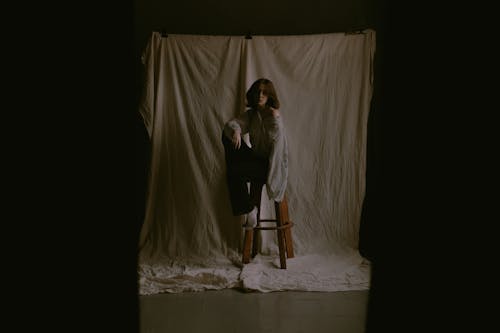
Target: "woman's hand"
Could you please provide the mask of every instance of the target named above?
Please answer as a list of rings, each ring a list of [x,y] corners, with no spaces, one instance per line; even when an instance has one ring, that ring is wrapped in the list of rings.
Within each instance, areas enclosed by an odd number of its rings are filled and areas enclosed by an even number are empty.
[[[233,136],[231,140],[233,144],[235,149],[239,149],[241,145],[241,135],[240,131],[234,131]]]
[[[276,118],[280,116],[279,110],[272,107],[269,107],[271,113],[274,118]]]

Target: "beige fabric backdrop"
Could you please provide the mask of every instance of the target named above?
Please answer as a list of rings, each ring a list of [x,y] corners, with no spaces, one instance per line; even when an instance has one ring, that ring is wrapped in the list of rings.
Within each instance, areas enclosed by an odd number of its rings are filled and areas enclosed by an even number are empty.
[[[260,291],[289,290],[314,290],[331,291],[369,288],[369,264],[358,253],[358,235],[361,210],[365,189],[366,140],[367,122],[372,91],[375,30],[366,30],[364,34],[350,35],[339,33],[293,36],[254,36],[250,41],[241,36],[203,36],[170,34],[166,39],[154,31],[142,57],[148,78],[144,83],[144,96],[140,109],[152,141],[152,157],[146,215],[140,238],[140,294],[226,288],[239,286]],[[288,259],[288,270],[278,269],[275,235],[271,232],[263,233],[260,255],[249,264],[242,267],[240,253],[242,237],[240,221],[232,217],[225,180],[225,168],[221,132],[225,122],[245,110],[244,95],[251,83],[261,77],[270,78],[275,84],[279,98],[289,146],[289,175],[287,191],[296,258]],[[272,203],[263,191],[263,215],[274,216]]]

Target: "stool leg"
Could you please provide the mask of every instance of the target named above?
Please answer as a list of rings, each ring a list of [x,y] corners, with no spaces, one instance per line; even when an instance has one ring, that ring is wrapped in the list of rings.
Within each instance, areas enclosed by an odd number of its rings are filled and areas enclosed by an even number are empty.
[[[253,258],[257,255],[258,251],[260,248],[261,233],[257,230],[254,229],[253,237],[252,250],[252,258]],[[257,218],[257,226],[260,226],[260,203],[258,207]]]
[[[242,261],[245,265],[246,264],[250,262],[250,257],[252,245],[253,231],[253,229],[245,229],[244,240],[243,252],[242,257]]]
[[[261,210],[261,204],[262,192],[264,184],[257,182],[252,182],[250,188],[250,195],[252,199],[253,203],[258,209],[257,214],[257,226],[260,226]],[[257,255],[260,248],[261,238],[261,234],[258,230],[254,230],[253,238],[252,251],[251,255],[253,259]]]
[[[253,233],[253,239],[252,246],[251,257],[254,258],[257,254],[260,247],[261,234],[260,233],[258,230],[254,230]]]
[[[278,229],[277,231],[278,241],[279,250],[280,262],[281,269],[286,269],[286,257],[285,240],[284,233],[282,229]]]
[[[287,258],[294,258],[294,254],[292,237],[291,230],[290,228],[286,228],[285,230],[284,228],[284,234],[286,249]]]
[[[281,268],[286,268],[286,258],[294,258],[293,246],[290,227],[283,229],[278,229],[278,243],[279,247],[280,255]],[[281,202],[275,202],[276,220],[278,228],[289,223],[288,209],[288,205],[286,195],[285,195]]]

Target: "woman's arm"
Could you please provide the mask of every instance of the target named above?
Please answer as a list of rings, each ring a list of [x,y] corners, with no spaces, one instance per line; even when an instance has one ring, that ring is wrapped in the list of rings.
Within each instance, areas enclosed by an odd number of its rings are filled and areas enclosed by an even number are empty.
[[[287,186],[288,170],[288,150],[287,143],[283,121],[277,109],[271,109],[272,116],[268,118],[269,122],[268,133],[271,146],[271,149],[269,157],[269,168],[266,185],[268,196],[276,201],[281,201],[284,195]]]
[[[233,143],[236,149],[239,149],[241,144],[241,135],[246,134],[248,131],[249,123],[249,119],[248,110],[239,116],[230,120],[225,124],[224,129],[224,133]]]
[[[269,117],[269,127],[268,131],[269,137],[271,142],[274,143],[282,133],[283,131],[283,125],[279,110],[278,109],[270,108],[270,112],[272,116],[273,117]]]

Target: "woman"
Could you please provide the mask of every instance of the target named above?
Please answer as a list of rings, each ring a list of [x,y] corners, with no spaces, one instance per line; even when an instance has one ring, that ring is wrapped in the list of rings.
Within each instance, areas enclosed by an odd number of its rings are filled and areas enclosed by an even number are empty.
[[[278,202],[282,200],[286,188],[288,171],[287,165],[288,161],[287,143],[284,128],[279,110],[280,104],[273,84],[269,79],[261,78],[254,82],[246,93],[246,97],[248,110],[241,115],[228,121],[224,126],[222,139],[225,150],[225,155],[227,171],[227,179],[232,210],[234,216],[246,214],[246,227],[253,228],[257,223],[257,216],[259,201],[262,185],[266,184],[268,196]],[[246,144],[241,136],[249,132],[251,147]],[[248,193],[247,182],[250,182],[250,193]]]

